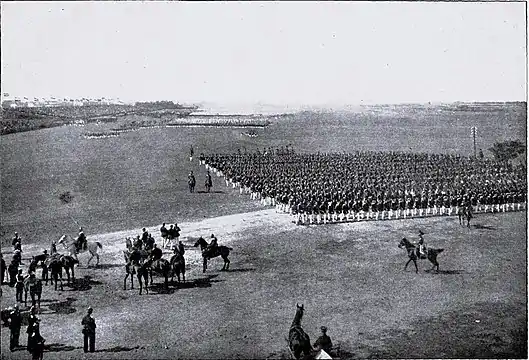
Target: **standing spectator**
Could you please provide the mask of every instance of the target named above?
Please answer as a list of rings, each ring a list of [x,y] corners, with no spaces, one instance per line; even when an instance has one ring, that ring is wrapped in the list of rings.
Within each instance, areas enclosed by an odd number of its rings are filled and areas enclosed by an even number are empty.
[[[177,241],[171,243],[171,248],[175,246],[175,242],[179,242],[180,233],[181,229],[178,227],[177,223],[174,224],[173,233],[173,238]]]
[[[83,328],[82,332],[84,336],[84,352],[87,353],[88,351],[95,352],[95,342],[96,326],[95,319],[91,316],[93,311],[92,307],[87,308],[87,314],[83,318],[81,324]]]
[[[41,336],[40,331],[40,319],[37,319],[33,327],[32,332],[28,340],[28,344],[29,350],[32,355],[32,360],[42,360],[43,358],[44,345],[45,339]]]
[[[333,345],[332,344],[331,338],[327,335],[327,329],[325,326],[321,326],[320,330],[321,330],[322,335],[316,340],[314,344],[314,348],[318,350],[323,350],[328,353],[331,351]]]
[[[16,291],[16,301],[19,302],[23,302],[23,298],[24,282],[24,277],[22,273],[22,269],[20,269],[19,268],[18,273],[16,276],[16,283],[15,287]]]
[[[31,346],[32,344],[31,339],[33,332],[34,334],[36,324],[40,321],[37,316],[36,313],[36,308],[35,306],[31,306],[30,310],[30,314],[28,318],[28,326],[26,331],[28,335],[27,348],[28,352],[32,352]]]
[[[16,348],[19,347],[19,342],[20,330],[22,322],[22,318],[20,313],[18,304],[15,304],[13,309],[9,315],[8,322],[9,320],[10,336],[10,351],[15,351]]]
[[[0,285],[4,284],[5,274],[7,272],[7,268],[4,258],[3,260],[3,255],[0,251]]]

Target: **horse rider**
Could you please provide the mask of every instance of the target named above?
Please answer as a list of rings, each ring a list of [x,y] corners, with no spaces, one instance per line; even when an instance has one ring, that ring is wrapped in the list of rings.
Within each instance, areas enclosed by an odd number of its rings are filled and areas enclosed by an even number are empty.
[[[13,310],[9,314],[8,322],[10,330],[10,351],[14,351],[19,345],[19,341],[20,331],[22,323],[22,317],[19,308],[18,304],[15,304]]]
[[[172,237],[172,238],[177,240],[178,241],[179,241],[180,233],[181,229],[178,226],[176,222],[175,223],[173,228]],[[174,243],[172,242],[171,242],[172,244]]]
[[[16,283],[15,287],[16,291],[16,300],[17,302],[21,302],[23,301],[23,297],[24,283],[25,278],[22,272],[22,269],[19,269],[17,274],[16,277]]]
[[[211,234],[210,238],[212,239],[210,243],[205,250],[209,253],[213,253],[213,252],[218,246],[218,241],[214,234]]]
[[[21,255],[21,250],[17,249],[13,252],[12,262],[17,262],[22,265],[23,265],[21,261],[22,260]]]
[[[153,248],[150,254],[150,256],[153,261],[158,260],[162,258],[163,254],[162,250],[160,248],[159,249],[155,243]]]
[[[139,235],[138,234],[133,244],[133,247],[138,250],[141,250],[143,245],[143,244],[142,240],[141,240]]]
[[[196,184],[196,180],[194,175],[193,172],[192,170],[188,176],[188,183],[191,194],[192,193],[194,192],[194,188]]]
[[[423,235],[425,234],[421,231],[423,230],[419,230],[418,252],[418,257],[423,259],[427,258],[427,248],[425,242],[424,244],[424,240]]]
[[[87,241],[86,237],[83,231],[82,227],[79,228],[79,233],[77,239],[77,244],[78,250],[81,250],[86,249]]]
[[[160,233],[162,238],[162,247],[165,248],[167,240],[168,235],[169,233],[166,227],[165,228],[165,223],[163,223],[160,229]]]
[[[21,239],[18,234],[18,232],[15,232],[14,235],[15,235],[12,239],[12,245],[14,249],[15,250],[20,249],[21,251]]]
[[[147,231],[146,232],[146,228],[142,228],[142,232],[141,239],[144,244],[147,242],[149,235]]]
[[[183,244],[181,240],[180,242],[179,240],[178,247],[174,249],[176,250],[177,249],[179,253],[183,256],[185,252],[185,249]]]
[[[323,326],[322,325],[320,329],[322,334],[318,338],[315,342],[313,347],[318,351],[323,350],[328,353],[331,351],[333,345],[331,339],[327,334],[327,327]]]
[[[206,176],[206,182],[205,182],[207,190],[208,190],[209,193],[209,191],[212,186],[212,180],[211,175],[209,170],[208,169]]]

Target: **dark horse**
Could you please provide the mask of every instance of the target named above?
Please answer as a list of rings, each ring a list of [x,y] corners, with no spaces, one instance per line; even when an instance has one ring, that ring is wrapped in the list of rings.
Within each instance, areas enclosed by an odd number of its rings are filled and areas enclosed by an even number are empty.
[[[417,247],[404,237],[399,244],[399,248],[405,248],[408,253],[409,259],[405,266],[404,271],[412,260],[416,268],[416,272],[418,273],[417,261],[419,258],[417,254]],[[439,264],[437,261],[437,255],[445,250],[443,249],[439,249],[427,248],[427,259],[433,264],[432,271],[435,267],[438,272],[439,270]]]
[[[143,288],[143,283],[144,281],[147,294],[148,292],[148,277],[149,273],[147,265],[144,264],[144,260],[149,256],[145,253],[147,252],[135,250],[130,252],[128,251],[123,251],[124,256],[126,264],[125,266],[126,274],[124,280],[124,290],[126,290],[126,281],[129,276],[131,277],[131,288],[133,289],[134,284],[133,283],[134,275],[136,275],[140,284],[139,293],[141,296]]]
[[[40,305],[42,292],[42,281],[34,277],[30,276],[23,281],[25,295],[24,300],[25,305],[27,305],[27,301],[28,293],[29,292],[33,306],[37,305],[38,309],[40,309]]]
[[[154,272],[160,275],[164,276],[165,282],[164,280],[164,285],[167,290],[168,286],[168,278],[171,272],[171,265],[168,260],[162,258],[156,260],[148,259],[145,263],[149,271],[151,285],[153,283],[152,274]]]
[[[203,272],[205,272],[207,268],[207,261],[220,255],[224,261],[224,265],[221,271],[228,270],[229,268],[230,261],[228,258],[231,248],[226,246],[218,246],[212,249],[208,249],[208,244],[206,240],[201,236],[194,245],[194,247],[200,246],[202,252],[203,260]]]
[[[172,280],[170,281],[174,282],[174,276],[176,273],[178,280],[179,284],[180,282],[180,274],[182,275],[182,279],[184,283],[185,281],[185,259],[184,257],[180,252],[176,251],[175,255],[171,256],[170,262],[172,270]]]
[[[63,290],[62,275],[63,264],[61,260],[60,261],[60,256],[50,256],[46,261],[46,265],[49,270],[49,271],[51,278],[49,279],[52,285],[55,281],[55,290],[57,290],[57,286],[60,279],[61,290]],[[46,284],[47,286],[48,279],[47,275],[45,279]]]
[[[305,333],[301,326],[301,320],[303,316],[304,309],[303,304],[300,306],[296,304],[297,309],[289,331],[289,335],[288,339],[289,347],[293,354],[296,359],[300,359],[302,353],[306,357],[311,356],[312,349],[309,336]]]

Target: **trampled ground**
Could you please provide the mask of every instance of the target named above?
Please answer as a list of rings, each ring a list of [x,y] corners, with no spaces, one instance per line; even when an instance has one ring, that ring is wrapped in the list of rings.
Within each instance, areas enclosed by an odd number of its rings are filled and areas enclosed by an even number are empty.
[[[526,244],[525,213],[478,215],[471,230],[461,227],[455,217],[386,221],[303,227],[295,226],[286,215],[276,214],[273,209],[180,224],[187,249],[187,286],[171,286],[168,292],[160,290],[161,278],[154,279],[156,284],[149,295],[138,295],[137,290],[122,290],[124,269],[122,255],[124,237],[138,233],[140,229],[90,236],[103,242],[102,265],[99,269],[78,268],[76,287],[57,292],[50,287],[45,287],[41,331],[50,347],[44,357],[57,359],[82,358],[81,319],[87,306],[93,306],[98,327],[97,353],[89,358],[281,358],[287,356],[285,337],[293,317],[296,303],[304,303],[306,310],[302,325],[314,341],[320,325],[326,325],[333,340],[340,344],[343,357],[366,358],[527,357],[526,306]],[[440,256],[441,273],[424,272],[430,265],[421,261],[418,275],[412,268],[402,271],[408,257],[396,245],[402,236],[414,239],[421,228],[429,245],[446,249]],[[206,274],[201,273],[199,252],[191,246],[195,236],[212,233],[217,235],[220,243],[234,247],[230,272],[218,272],[223,262],[219,259],[213,260]],[[8,331],[2,331],[2,358],[28,358],[26,351],[8,353]],[[2,308],[12,303],[13,289],[3,286]],[[28,245],[24,257],[39,250],[38,245]],[[82,266],[88,257],[81,255]]]

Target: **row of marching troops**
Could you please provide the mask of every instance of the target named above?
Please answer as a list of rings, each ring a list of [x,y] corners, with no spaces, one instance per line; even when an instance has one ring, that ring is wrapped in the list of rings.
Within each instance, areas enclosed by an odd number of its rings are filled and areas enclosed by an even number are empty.
[[[456,215],[465,207],[473,212],[501,212],[525,209],[527,188],[525,167],[490,160],[456,155],[392,152],[368,152],[311,154],[269,150],[263,152],[209,155],[201,157],[201,163],[220,176],[224,176],[227,186],[238,187],[241,194],[249,194],[254,199],[260,199],[263,204],[275,206],[278,211],[292,214],[298,223],[314,223],[373,219],[377,220],[436,215]]]

